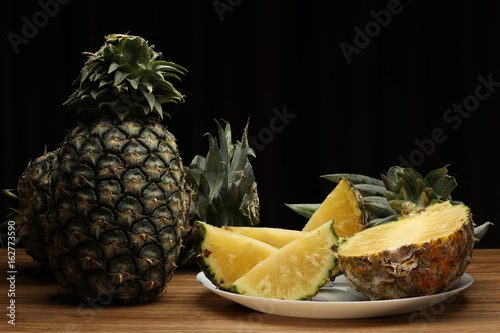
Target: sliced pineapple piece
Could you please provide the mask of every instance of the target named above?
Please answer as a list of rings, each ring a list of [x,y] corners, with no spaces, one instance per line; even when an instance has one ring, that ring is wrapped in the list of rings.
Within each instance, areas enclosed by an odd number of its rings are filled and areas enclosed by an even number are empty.
[[[195,239],[195,244],[198,264],[209,280],[221,289],[228,290],[233,282],[246,273],[258,263],[268,257],[277,250],[275,247],[255,239],[208,224],[204,222],[195,222],[193,229],[193,235]]]
[[[408,217],[364,230],[349,238],[339,246],[337,255],[340,261],[340,267],[344,274],[356,289],[366,295],[371,299],[388,299],[429,295],[448,290],[461,277],[471,260],[471,256],[474,244],[473,229],[473,224],[469,208],[464,205],[453,205],[449,202],[432,204],[425,211],[413,214]]]
[[[232,287],[234,291],[243,295],[267,298],[291,300],[297,300],[306,299],[315,295],[323,285],[330,280],[331,274],[337,264],[334,251],[339,243],[331,221],[295,240],[279,249],[267,258],[256,265],[249,271],[233,283]]]
[[[368,217],[363,206],[363,200],[361,196],[354,186],[346,179],[342,179],[314,213],[302,230],[306,232],[313,230],[329,221],[334,220],[335,231],[338,237],[346,237],[362,230],[367,221]]]
[[[305,233],[301,231],[295,230],[277,228],[259,227],[254,227],[226,226],[225,229],[258,240],[275,247],[280,248],[294,240],[304,235]]]

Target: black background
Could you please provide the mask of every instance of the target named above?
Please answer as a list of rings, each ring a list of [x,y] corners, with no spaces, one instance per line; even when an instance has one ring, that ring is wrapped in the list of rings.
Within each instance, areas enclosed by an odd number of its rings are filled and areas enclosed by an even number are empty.
[[[260,140],[254,165],[261,202],[261,225],[300,229],[306,221],[287,208],[284,203],[321,202],[335,185],[319,176],[330,173],[347,172],[379,176],[405,157],[423,174],[447,164],[460,185],[452,197],[471,206],[477,224],[496,219],[496,189],[499,185],[498,164],[500,85],[463,117],[453,113],[453,121],[444,117],[452,106],[473,101],[481,77],[500,83],[500,39],[499,4],[494,1],[263,1],[236,0],[204,1],[72,1],[54,6],[55,0],[36,1],[3,1],[1,13],[1,157],[0,170],[1,188],[14,188],[28,161],[42,154],[45,146],[53,151],[76,123],[73,115],[66,113],[62,103],[73,91],[72,83],[85,61],[84,51],[96,52],[108,33],[129,33],[145,37],[168,60],[185,66],[189,72],[176,87],[187,96],[186,103],[166,108],[172,117],[164,122],[177,139],[185,164],[196,154],[205,155],[208,145],[203,133],[216,131],[214,119],[223,118],[231,123],[235,137],[240,138],[245,122],[250,118],[249,135]],[[478,247],[499,247],[500,228],[494,226]],[[288,124],[275,128],[275,113],[289,113]],[[2,196],[0,213],[6,215],[15,202]],[[347,59],[340,45],[359,46]],[[14,47],[12,41],[13,35],[21,36],[30,37]],[[397,5],[390,19],[382,14],[390,5]],[[36,31],[26,30],[26,22],[37,23]],[[375,20],[376,13],[387,21],[382,25]],[[442,133],[439,140],[431,137],[436,129]],[[43,4],[51,4],[49,15],[44,13]],[[367,29],[369,35],[363,39],[359,32]],[[416,141],[427,144],[420,149]],[[479,93],[489,93],[483,86]]]

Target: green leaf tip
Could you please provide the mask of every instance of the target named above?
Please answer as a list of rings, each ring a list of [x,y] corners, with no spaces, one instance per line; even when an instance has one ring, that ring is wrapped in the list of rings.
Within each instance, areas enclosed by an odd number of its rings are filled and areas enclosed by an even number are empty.
[[[173,85],[169,80],[174,79],[180,80],[180,76],[187,72],[186,68],[171,62],[161,60],[162,53],[154,51],[154,45],[150,45],[143,37],[124,34],[112,34],[105,37],[105,44],[95,53],[84,52],[87,56],[84,66],[73,84],[77,89],[64,103],[69,110],[74,110],[78,113],[114,114],[120,118],[131,117],[157,116],[162,120],[165,113],[160,104],[184,102],[185,98]]]

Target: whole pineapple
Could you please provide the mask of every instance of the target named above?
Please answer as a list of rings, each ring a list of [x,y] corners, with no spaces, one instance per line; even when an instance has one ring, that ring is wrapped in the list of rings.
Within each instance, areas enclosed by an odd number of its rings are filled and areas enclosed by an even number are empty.
[[[162,102],[183,102],[184,98],[166,78],[176,78],[185,71],[180,65],[160,60],[161,55],[141,37],[128,35],[109,35],[98,52],[89,55],[75,83],[77,89],[65,103],[70,110],[75,110],[80,116],[79,125],[71,131],[60,147],[51,177],[51,188],[49,226],[46,235],[50,265],[59,282],[84,300],[144,302],[164,291],[175,270],[182,239],[187,231],[192,192],[185,182],[183,166],[174,136],[160,124],[163,117]]]
[[[47,216],[49,209],[50,178],[49,176],[55,162],[58,151],[49,152],[45,151],[43,155],[29,162],[27,167],[18,180],[17,189],[17,194],[6,190],[6,194],[17,199],[19,203],[19,207],[15,210],[13,219],[16,223],[17,234],[19,239],[27,254],[29,255],[44,268],[49,268],[49,264],[47,256],[47,246],[44,237],[48,227]]]

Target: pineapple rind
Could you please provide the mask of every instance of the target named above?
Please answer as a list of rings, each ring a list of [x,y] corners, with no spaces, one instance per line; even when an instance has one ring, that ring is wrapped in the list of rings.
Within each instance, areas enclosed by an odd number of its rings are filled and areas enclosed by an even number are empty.
[[[462,205],[453,208],[465,210],[462,226],[450,235],[415,244],[407,244],[364,255],[343,255],[343,244],[340,245],[337,255],[340,262],[340,268],[353,287],[367,296],[372,300],[393,299],[429,295],[449,290],[462,275],[470,262],[474,244],[473,225],[470,210]],[[344,242],[355,241],[355,237]],[[452,205],[447,202],[439,205]]]
[[[49,205],[50,177],[50,172],[54,165],[58,150],[51,152],[45,151],[43,155],[29,162],[27,167],[19,179],[17,187],[17,196],[13,193],[9,193],[10,196],[18,199],[19,205],[12,219],[16,222],[16,226],[18,237],[27,254],[30,256],[45,269],[49,269],[49,261],[47,257],[47,245],[44,238],[48,225],[47,217]]]
[[[122,121],[115,117],[79,124],[68,136],[61,146],[51,177],[51,206],[46,237],[50,266],[55,276],[62,285],[84,300],[97,300],[104,293],[114,300],[133,302],[144,302],[163,292],[174,273],[181,246],[181,240],[188,227],[188,208],[191,201],[191,192],[185,186],[182,162],[173,135],[153,119],[132,119]],[[107,137],[120,137],[119,146]]]

